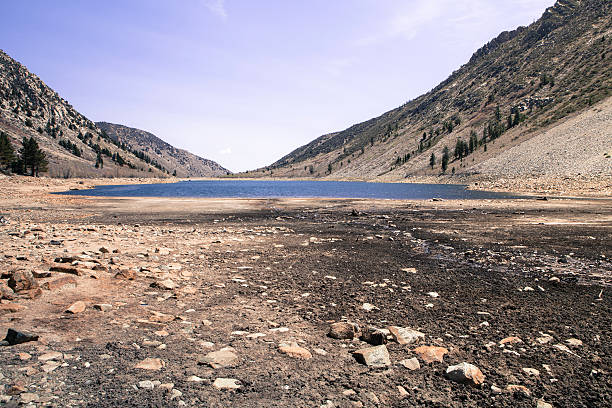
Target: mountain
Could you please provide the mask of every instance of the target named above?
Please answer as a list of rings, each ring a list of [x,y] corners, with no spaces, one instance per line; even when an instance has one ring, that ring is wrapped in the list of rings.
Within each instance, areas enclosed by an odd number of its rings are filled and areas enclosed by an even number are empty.
[[[226,170],[215,163],[195,156],[185,151],[177,149],[149,134],[135,136],[135,141],[130,141],[121,136],[112,137],[103,129],[77,111],[65,100],[39,78],[5,53],[0,50],[0,131],[7,133],[16,151],[20,148],[22,139],[33,137],[45,153],[49,162],[47,175],[54,177],[167,177],[176,170],[178,176],[209,176],[225,174]],[[124,128],[122,135],[135,134],[129,132]]]
[[[545,11],[541,18],[529,26],[503,33],[475,52],[469,61],[431,91],[393,110],[342,131],[324,135],[290,153],[268,167],[249,172],[247,176],[302,177],[321,177],[345,179],[400,180],[410,176],[458,173],[469,174],[543,174],[569,175],[584,172],[612,175],[610,116],[612,112],[610,97],[612,86],[612,3],[608,0],[561,0]],[[448,151],[448,162],[444,171],[441,163],[446,147]],[[513,160],[514,154],[521,156],[518,164]]]
[[[131,150],[143,153],[159,164],[173,173],[176,171],[177,177],[215,177],[229,174],[230,172],[215,162],[207,159],[202,158],[187,151],[182,149],[178,149],[149,132],[121,125],[104,122],[96,122],[96,126],[105,132],[115,141],[130,148]]]

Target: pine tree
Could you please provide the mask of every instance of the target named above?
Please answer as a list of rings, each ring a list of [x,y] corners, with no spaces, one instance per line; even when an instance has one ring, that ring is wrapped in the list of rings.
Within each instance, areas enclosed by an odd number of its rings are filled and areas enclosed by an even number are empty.
[[[10,166],[14,162],[15,158],[15,154],[14,149],[8,137],[8,135],[4,132],[0,132],[0,167],[6,168]]]
[[[445,173],[448,167],[449,159],[449,151],[448,147],[445,146],[443,150],[442,160],[441,165],[443,173]]]
[[[40,172],[46,172],[48,163],[45,153],[40,149],[36,141],[32,136],[28,140],[25,136],[22,141],[22,147],[19,151],[20,158],[19,173],[27,173],[29,168],[30,175],[38,177]]]
[[[434,168],[435,162],[435,156],[433,152],[430,157],[430,159],[429,163],[432,169]]]

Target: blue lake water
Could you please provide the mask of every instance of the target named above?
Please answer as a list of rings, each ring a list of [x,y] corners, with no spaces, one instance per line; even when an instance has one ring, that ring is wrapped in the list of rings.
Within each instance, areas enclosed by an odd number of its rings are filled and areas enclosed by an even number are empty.
[[[226,180],[187,181],[161,184],[115,185],[97,186],[93,189],[69,191],[59,194],[111,197],[170,197],[191,198],[195,197],[206,198],[281,198],[285,197],[306,198],[310,197],[329,198],[411,199],[430,199],[434,198],[449,199],[490,199],[521,198],[514,194],[467,190],[465,185],[396,183],[345,182],[333,181],[280,181],[258,180]]]

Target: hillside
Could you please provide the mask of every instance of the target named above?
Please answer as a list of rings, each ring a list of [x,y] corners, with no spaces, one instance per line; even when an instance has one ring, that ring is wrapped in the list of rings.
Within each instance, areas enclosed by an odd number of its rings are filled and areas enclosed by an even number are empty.
[[[121,125],[104,122],[96,122],[96,126],[107,133],[112,139],[123,145],[127,146],[132,150],[144,153],[158,164],[174,173],[179,177],[214,177],[228,174],[230,172],[215,162],[198,156],[182,149],[178,149],[149,132]]]
[[[217,175],[226,171],[215,163],[194,156],[187,152],[179,150],[160,140],[151,141],[151,146],[158,146],[157,150],[165,152],[176,152],[174,156],[170,154],[153,154],[140,143],[129,143],[112,138],[93,122],[77,111],[65,100],[39,78],[5,53],[0,50],[0,130],[7,134],[17,152],[21,147],[21,139],[33,137],[45,153],[49,162],[47,175],[53,177],[167,177],[177,170],[177,175]]]
[[[562,143],[559,138],[567,137],[572,142],[564,151],[555,149],[554,160],[547,160],[546,174],[569,175],[582,171],[612,176],[610,121],[593,119],[595,112],[602,111],[598,118],[610,116],[612,80],[612,19],[612,2],[605,0],[560,0],[552,7],[548,8],[540,19],[529,26],[503,33],[475,52],[471,59],[430,92],[380,116],[338,132],[323,136],[295,150],[268,167],[247,173],[253,177],[314,177],[343,179],[400,180],[413,176],[449,174],[498,174],[510,168],[514,174],[539,174],[543,158],[550,157],[548,138],[555,134],[555,147]],[[445,147],[449,150],[446,170],[441,167]],[[513,157],[520,152],[521,164],[516,167]],[[578,120],[579,126],[565,125],[566,120]],[[581,161],[580,166],[568,166],[566,161]],[[539,138],[524,147],[516,148],[535,137]],[[589,145],[588,149],[575,148]],[[591,138],[593,132],[600,136]]]

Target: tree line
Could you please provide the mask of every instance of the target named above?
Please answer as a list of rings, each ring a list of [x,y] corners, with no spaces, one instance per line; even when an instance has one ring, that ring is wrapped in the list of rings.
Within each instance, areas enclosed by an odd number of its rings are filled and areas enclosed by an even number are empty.
[[[4,170],[10,169],[13,173],[26,175],[27,174],[38,177],[40,173],[47,171],[48,161],[44,152],[33,137],[27,138],[23,136],[22,145],[16,155],[7,133],[0,131],[0,167]]]

